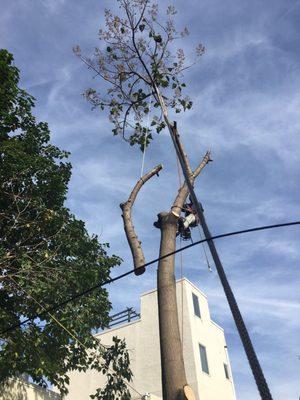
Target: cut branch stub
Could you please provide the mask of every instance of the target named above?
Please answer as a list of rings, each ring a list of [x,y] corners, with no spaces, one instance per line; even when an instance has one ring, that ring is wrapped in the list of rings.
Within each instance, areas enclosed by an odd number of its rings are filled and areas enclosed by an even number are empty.
[[[175,217],[179,218],[184,204],[189,193],[188,187],[187,186],[185,182],[184,183],[181,187],[178,192],[178,194],[172,206],[172,213]],[[193,184],[195,180],[202,170],[208,163],[212,161],[211,156],[211,152],[207,151],[199,165],[196,168],[191,174],[191,179],[190,177],[192,184]]]
[[[155,175],[158,175],[159,171],[164,167],[160,164],[144,175],[138,180],[131,193],[128,199],[125,203],[120,204],[122,211],[122,216],[124,224],[124,228],[126,235],[127,240],[131,250],[136,275],[140,275],[145,272],[145,268],[140,268],[145,264],[145,260],[141,244],[136,233],[132,220],[131,210],[138,193],[143,185],[151,178]]]

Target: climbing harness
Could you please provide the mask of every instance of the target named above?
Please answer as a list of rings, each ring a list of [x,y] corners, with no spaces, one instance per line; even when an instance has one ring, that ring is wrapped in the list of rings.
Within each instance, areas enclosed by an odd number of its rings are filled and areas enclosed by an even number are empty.
[[[185,241],[190,240],[193,244],[193,241],[190,228],[198,227],[198,229],[201,240],[203,239],[201,232],[200,224],[200,220],[196,210],[193,206],[192,201],[190,195],[189,198],[190,203],[184,205],[182,209],[185,213],[185,217],[180,217],[178,220],[178,230],[176,235],[180,237],[180,248],[182,239]],[[212,268],[211,268],[205,247],[204,241],[202,244],[202,248],[207,267],[210,272],[212,272]],[[179,187],[183,186],[182,185],[181,169],[178,157],[176,157],[177,163],[178,174],[179,182]],[[203,212],[204,211],[202,206],[200,202],[200,206]],[[182,266],[181,269],[182,272]]]
[[[182,211],[184,211],[185,215],[184,217],[180,217],[178,221],[178,230],[177,234],[184,240],[191,240],[191,228],[193,228],[199,225],[200,221],[192,202],[190,200],[190,203],[187,203],[183,205]]]
[[[193,244],[193,242],[191,234],[191,228],[197,227],[198,229],[201,240],[203,239],[201,232],[200,223],[198,216],[191,203],[189,204],[185,204],[183,209],[185,212],[185,217],[180,217],[178,221],[178,235],[179,233],[181,239],[185,241],[190,239]],[[208,258],[204,243],[202,243],[202,248],[206,263],[209,271],[212,272],[212,271]]]

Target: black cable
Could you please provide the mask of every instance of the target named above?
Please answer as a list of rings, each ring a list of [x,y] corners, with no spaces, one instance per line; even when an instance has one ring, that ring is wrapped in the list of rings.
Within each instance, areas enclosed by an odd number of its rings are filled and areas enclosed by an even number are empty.
[[[224,291],[241,340],[254,377],[259,392],[262,400],[272,400],[272,396],[265,378],[246,326],[234,295],[213,240],[204,216],[202,205],[198,200],[195,192],[193,183],[191,180],[189,166],[186,159],[186,155],[184,154],[176,124],[175,121],[173,127],[169,126],[170,133],[172,138],[176,153],[181,165],[182,171],[185,178],[185,182],[188,188],[193,205],[194,206],[201,224],[205,238],[208,242],[208,246],[213,260],[222,286]]]
[[[50,307],[30,318],[28,318],[21,322],[17,324],[13,325],[0,333],[2,335],[19,327],[20,327],[28,322],[40,317],[47,313],[58,309],[64,306],[70,302],[90,293],[95,290],[109,284],[121,279],[133,273],[137,270],[142,269],[172,255],[173,255],[197,245],[211,240],[253,232],[258,231],[277,228],[296,225],[300,225],[300,221],[295,221],[286,223],[257,227],[244,230],[235,231],[214,236],[209,239],[204,239],[200,240],[176,250],[163,256],[157,258],[146,263],[138,268],[134,268],[122,274],[103,282],[102,284],[98,284],[83,291],[74,295],[68,299],[58,304],[54,304]]]

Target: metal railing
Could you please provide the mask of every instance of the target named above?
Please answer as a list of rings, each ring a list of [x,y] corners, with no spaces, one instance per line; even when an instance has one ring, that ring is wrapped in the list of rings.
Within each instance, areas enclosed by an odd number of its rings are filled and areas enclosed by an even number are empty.
[[[132,321],[137,319],[140,318],[140,314],[135,311],[132,307],[127,307],[126,309],[122,311],[111,316],[110,315],[110,319],[109,328],[111,328],[113,326],[120,324],[124,322],[132,322]]]

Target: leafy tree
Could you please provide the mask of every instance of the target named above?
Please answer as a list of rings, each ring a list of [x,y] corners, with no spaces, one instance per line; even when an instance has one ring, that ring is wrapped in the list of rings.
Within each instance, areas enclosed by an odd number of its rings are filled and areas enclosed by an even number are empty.
[[[180,30],[175,27],[174,18],[178,11],[171,5],[167,7],[165,16],[159,11],[158,4],[148,0],[116,0],[120,7],[119,15],[114,14],[111,10],[105,10],[105,29],[99,29],[99,37],[102,43],[102,47],[96,47],[92,57],[87,57],[82,54],[80,46],[75,46],[73,50],[78,57],[102,79],[101,91],[89,87],[85,92],[85,97],[97,108],[109,110],[109,118],[113,125],[113,134],[122,136],[124,140],[132,145],[139,144],[142,150],[153,138],[153,131],[160,133],[167,123],[164,117],[161,100],[163,100],[164,108],[172,108],[176,114],[192,108],[192,101],[184,92],[186,85],[182,80],[182,72],[191,66],[186,64],[186,56],[183,49],[174,47],[176,40],[185,38],[189,33],[187,28]],[[193,63],[204,53],[205,49],[202,44],[198,44],[195,51],[196,57]],[[150,127],[147,122],[148,113],[150,117]]]
[[[37,122],[32,113],[34,98],[18,87],[19,71],[14,65],[12,55],[5,50],[0,50],[0,177],[1,187],[0,210],[0,332],[27,318],[32,318],[53,303],[59,303],[72,295],[109,278],[111,268],[119,265],[121,260],[115,256],[107,256],[108,244],[100,244],[96,236],[89,236],[82,221],[78,220],[64,204],[71,174],[71,165],[66,160],[68,153],[50,144],[50,133],[46,122]],[[39,319],[33,319],[23,327],[1,335],[0,346],[0,381],[4,382],[7,378],[25,373],[30,375],[34,381],[43,386],[49,381],[58,387],[62,394],[67,393],[68,371],[76,369],[85,371],[89,366],[108,375],[108,386],[95,394],[96,398],[130,398],[123,379],[131,380],[128,355],[124,343],[116,339],[111,347],[105,349],[91,334],[91,330],[106,327],[109,321],[108,313],[111,307],[106,289],[102,288],[53,312],[55,318],[60,321],[72,334],[61,328],[47,312]]]
[[[97,47],[92,57],[87,57],[83,55],[79,46],[74,46],[74,52],[101,80],[101,89],[88,88],[84,94],[95,108],[108,111],[109,119],[113,125],[113,134],[120,136],[131,145],[139,145],[142,150],[152,141],[154,132],[160,133],[164,128],[168,128],[176,149],[181,149],[184,156],[184,163],[192,186],[196,178],[211,159],[208,151],[197,167],[193,170],[185,153],[177,129],[177,124],[168,117],[171,110],[176,115],[191,108],[193,103],[185,93],[186,84],[182,80],[184,70],[192,65],[187,65],[184,49],[175,47],[175,41],[188,36],[188,29],[177,30],[174,20],[177,12],[173,5],[168,6],[165,13],[159,11],[158,4],[151,0],[117,0],[120,10],[116,13],[105,9],[105,28],[99,31],[101,46]],[[160,260],[158,267],[158,301],[163,398],[167,400],[183,398],[183,389],[187,384],[178,319],[174,270],[175,257],[171,256]],[[176,236],[180,233],[179,224],[184,221],[181,217],[189,192],[185,182],[180,188],[169,211],[159,213],[158,220],[154,224],[161,232],[160,256],[173,252],[176,247]],[[141,243],[136,234],[132,220],[131,209],[139,191],[145,182],[161,170],[162,166],[158,165],[142,177],[136,184],[126,202],[121,204],[125,232],[132,254],[137,276],[143,273],[144,256]],[[204,54],[205,48],[200,43],[195,50],[195,60]]]

